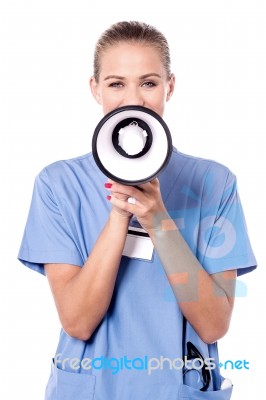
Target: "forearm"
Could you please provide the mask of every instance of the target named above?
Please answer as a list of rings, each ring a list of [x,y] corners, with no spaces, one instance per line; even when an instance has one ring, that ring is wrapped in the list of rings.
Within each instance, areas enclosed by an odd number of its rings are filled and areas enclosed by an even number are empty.
[[[235,271],[227,271],[224,273],[209,275],[200,264],[186,243],[173,221],[168,214],[161,197],[158,178],[146,184],[140,185],[141,190],[128,186],[123,186],[119,184],[113,184],[111,190],[112,195],[111,200],[112,204],[134,214],[143,228],[148,232],[154,244],[176,298],[184,315],[205,342],[211,342],[216,340],[224,335],[228,329],[233,305],[235,276]],[[116,198],[116,193],[122,193],[126,198],[131,197],[136,199],[135,204],[130,204],[126,201],[122,201]]]
[[[83,267],[70,279],[66,283],[60,296],[60,302],[57,306],[61,322],[65,330],[72,336],[85,340],[90,337],[104,316],[109,306],[111,300],[119,266],[127,232],[129,218],[122,218],[112,211],[106,224]]]
[[[234,281],[232,280],[226,283],[221,281],[224,285],[219,285],[219,281],[208,274],[201,265],[190,249],[177,228],[173,220],[165,213],[165,217],[157,227],[149,233],[159,256],[175,296],[184,315],[205,342],[212,342],[223,336],[226,332],[229,325],[232,309],[232,298],[234,295]]]

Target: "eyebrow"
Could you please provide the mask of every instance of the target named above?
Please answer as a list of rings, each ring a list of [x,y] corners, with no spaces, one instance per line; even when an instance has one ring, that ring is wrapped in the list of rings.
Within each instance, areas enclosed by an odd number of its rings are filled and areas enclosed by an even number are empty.
[[[160,75],[156,73],[147,73],[149,74],[145,74],[139,77],[139,80],[145,79],[153,76],[160,78],[162,78],[161,75]],[[121,76],[115,75],[108,75],[108,76],[104,78],[104,82],[105,81],[109,79],[114,79],[123,80],[127,78]]]
[[[161,75],[160,75],[156,73],[148,73],[150,74],[146,74],[139,77],[140,81],[142,79],[146,79],[146,78],[154,76],[160,78],[162,78]]]

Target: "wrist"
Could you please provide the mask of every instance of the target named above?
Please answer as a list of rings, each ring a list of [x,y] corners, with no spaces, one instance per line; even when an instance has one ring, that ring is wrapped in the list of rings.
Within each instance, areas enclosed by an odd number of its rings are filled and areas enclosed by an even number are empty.
[[[162,235],[167,232],[172,231],[178,231],[178,228],[173,220],[166,211],[155,218],[154,219],[153,223],[151,228],[146,231],[148,232],[150,237],[161,235]]]
[[[132,217],[131,213],[130,215],[120,213],[114,208],[112,208],[109,215],[110,222],[113,223],[125,226],[128,226],[131,218]]]

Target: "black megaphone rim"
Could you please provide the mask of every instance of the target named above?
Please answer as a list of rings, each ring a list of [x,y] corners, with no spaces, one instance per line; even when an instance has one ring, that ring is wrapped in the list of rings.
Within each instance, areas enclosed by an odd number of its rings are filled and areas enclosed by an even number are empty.
[[[131,106],[126,106],[120,107],[111,111],[104,116],[97,125],[94,132],[92,139],[92,154],[96,164],[103,174],[112,180],[119,183],[126,185],[136,185],[146,183],[154,179],[166,166],[170,160],[173,148],[171,134],[169,129],[162,117],[160,117],[156,112],[146,107],[133,105]],[[145,178],[137,180],[131,181],[124,179],[118,177],[109,172],[104,166],[101,161],[98,155],[97,146],[97,141],[98,135],[103,126],[110,118],[119,113],[126,111],[135,111],[133,110],[146,113],[150,115],[156,119],[161,124],[164,129],[166,136],[168,144],[168,148],[166,156],[162,164],[159,169],[149,176]]]

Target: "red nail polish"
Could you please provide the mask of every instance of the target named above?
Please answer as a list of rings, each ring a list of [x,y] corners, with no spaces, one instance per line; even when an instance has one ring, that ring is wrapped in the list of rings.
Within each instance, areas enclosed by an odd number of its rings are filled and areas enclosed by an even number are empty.
[[[111,196],[109,195],[105,197],[108,198],[106,199],[110,201],[111,200]]]
[[[110,189],[112,187],[112,183],[106,183],[104,184],[105,188]]]

